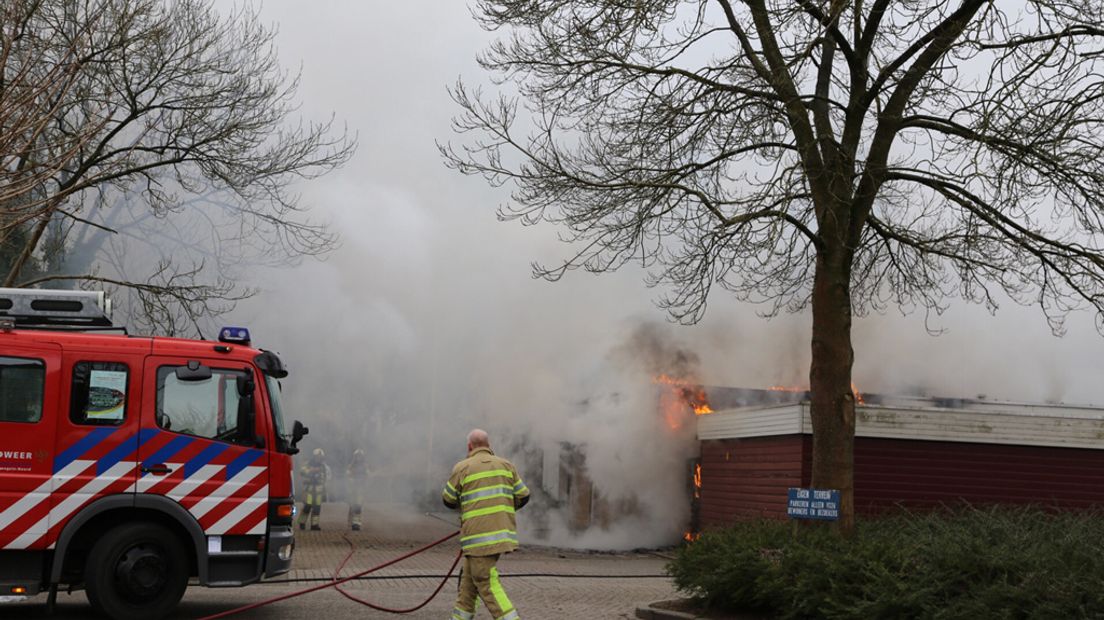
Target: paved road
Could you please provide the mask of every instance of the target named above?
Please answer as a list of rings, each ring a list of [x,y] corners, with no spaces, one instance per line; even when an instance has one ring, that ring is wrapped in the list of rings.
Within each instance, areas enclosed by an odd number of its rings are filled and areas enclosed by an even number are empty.
[[[676,597],[670,580],[662,576],[665,559],[653,553],[586,553],[529,547],[507,556],[499,563],[506,589],[525,619],[632,618],[636,604]],[[306,580],[298,583],[264,583],[245,588],[223,589],[190,588],[173,618],[194,619],[310,587],[329,579],[351,548],[341,534],[346,534],[356,549],[342,575],[353,574],[397,557],[455,530],[456,526],[439,517],[420,513],[409,507],[394,505],[366,507],[366,531],[345,533],[343,504],[329,504],[323,508],[323,532],[300,532],[294,569],[285,579]],[[378,572],[373,580],[352,582],[346,588],[349,593],[385,606],[399,608],[416,606],[435,589],[450,566],[458,548],[453,540],[440,547]],[[328,589],[235,616],[243,620],[304,618],[310,616],[320,619],[393,617],[347,600],[332,589]],[[438,597],[421,610],[404,616],[417,619],[448,618],[457,583],[451,578]],[[82,592],[59,595],[57,620],[89,618],[91,611]],[[0,618],[39,618],[44,608],[44,596],[0,606]]]

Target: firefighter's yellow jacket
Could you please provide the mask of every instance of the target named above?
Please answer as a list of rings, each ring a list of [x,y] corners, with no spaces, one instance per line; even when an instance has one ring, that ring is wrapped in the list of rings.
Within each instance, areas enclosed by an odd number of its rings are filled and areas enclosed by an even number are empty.
[[[311,460],[301,466],[300,471],[302,484],[306,489],[308,493],[314,493],[320,495],[324,494],[327,478],[326,466],[323,462]]]
[[[456,464],[442,494],[445,505],[453,509],[459,508],[461,513],[461,546],[464,554],[470,556],[485,556],[511,552],[518,548],[515,511],[525,505],[529,497],[529,491],[512,463],[495,455],[490,448],[480,447],[472,450],[467,458]]]

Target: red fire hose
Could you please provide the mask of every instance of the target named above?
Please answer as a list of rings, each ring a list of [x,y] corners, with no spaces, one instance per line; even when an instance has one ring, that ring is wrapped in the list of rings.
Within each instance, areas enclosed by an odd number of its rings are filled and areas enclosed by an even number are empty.
[[[460,559],[460,551],[449,572],[438,587],[428,599],[418,606],[407,610],[393,610],[377,606],[355,597],[341,590],[339,586],[407,559],[445,542],[457,536],[460,532],[456,531],[443,538],[401,556],[369,569],[341,579],[337,579],[337,573],[331,582],[247,605],[201,618],[199,620],[214,620],[227,617],[320,590],[332,587],[348,598],[371,608],[392,613],[408,613],[423,607],[438,594],[451,575]],[[338,572],[343,568],[355,549],[351,549],[340,565]],[[351,542],[346,539],[352,547]]]
[[[348,561],[355,554],[355,547],[348,537],[343,535],[344,539],[350,547],[349,551],[334,573],[334,587],[338,592],[348,599],[376,610],[396,614],[402,614],[411,613],[420,609],[429,603],[443,588],[454,571],[462,556],[462,552],[458,552],[456,557],[448,572],[430,596],[417,606],[406,609],[393,609],[377,605],[352,595],[341,588],[338,577]]]

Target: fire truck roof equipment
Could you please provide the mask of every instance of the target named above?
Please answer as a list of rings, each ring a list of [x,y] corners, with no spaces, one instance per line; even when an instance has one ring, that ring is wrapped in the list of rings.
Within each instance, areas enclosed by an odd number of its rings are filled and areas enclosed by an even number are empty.
[[[103,291],[55,290],[0,288],[0,318],[12,319],[18,327],[65,327],[81,329],[98,328],[113,328],[110,316],[111,312],[111,303]]]

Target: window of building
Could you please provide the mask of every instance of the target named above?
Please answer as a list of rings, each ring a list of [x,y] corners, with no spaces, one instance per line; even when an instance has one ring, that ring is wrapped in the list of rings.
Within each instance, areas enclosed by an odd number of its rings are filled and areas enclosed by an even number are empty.
[[[70,418],[73,423],[85,425],[121,425],[126,417],[129,371],[125,364],[113,362],[79,362],[73,365],[73,377],[70,404]]]
[[[42,418],[45,380],[45,365],[42,360],[8,357],[0,357],[0,422],[17,422],[32,423],[37,422]]]
[[[181,380],[176,375],[176,366],[165,366],[158,369],[157,386],[157,423],[159,427],[179,433],[237,443],[252,444],[253,433],[238,433],[239,421],[252,420],[251,411],[247,410],[253,400],[243,400],[238,393],[237,381],[246,377],[245,371],[211,368],[211,378],[196,380]]]

